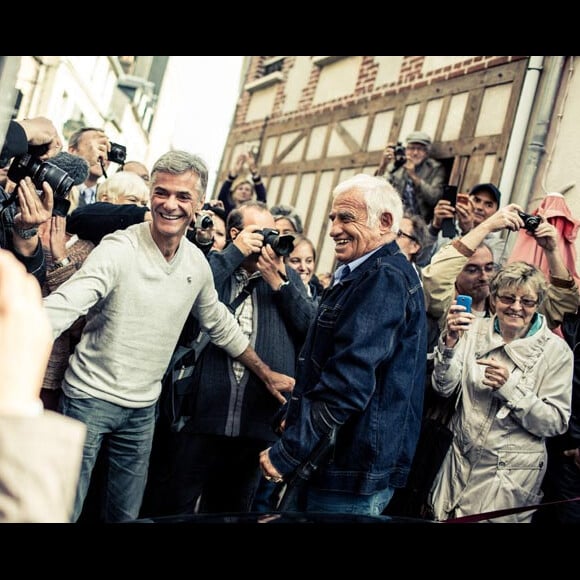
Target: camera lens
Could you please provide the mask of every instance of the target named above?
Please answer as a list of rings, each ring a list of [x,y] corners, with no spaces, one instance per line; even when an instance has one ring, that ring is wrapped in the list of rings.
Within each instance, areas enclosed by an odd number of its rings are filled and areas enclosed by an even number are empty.
[[[208,215],[201,214],[196,217],[195,226],[195,228],[202,229],[208,229],[213,227],[214,226],[213,219]]]
[[[269,244],[278,256],[286,257],[294,250],[294,236],[290,234],[280,235],[278,230],[269,228],[267,228],[261,231],[264,237],[264,245]]]
[[[542,220],[540,216],[535,216],[519,211],[518,210],[518,214],[524,222],[524,227],[527,231],[534,232],[540,224]]]
[[[7,175],[10,180],[16,183],[29,175],[38,191],[42,189],[42,182],[47,181],[53,190],[55,197],[67,197],[71,189],[74,184],[74,180],[63,170],[47,161],[43,162],[33,157],[29,154],[24,154],[14,158]]]

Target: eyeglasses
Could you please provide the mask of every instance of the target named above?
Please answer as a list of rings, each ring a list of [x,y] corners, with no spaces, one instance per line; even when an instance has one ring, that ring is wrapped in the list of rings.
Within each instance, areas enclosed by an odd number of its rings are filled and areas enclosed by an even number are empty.
[[[511,296],[503,295],[496,295],[497,299],[504,304],[510,306],[515,304],[518,299],[523,308],[532,308],[538,305],[538,300],[534,300],[527,298],[519,298]]]
[[[468,264],[463,268],[463,272],[464,272],[470,275],[473,275],[477,273],[491,273],[496,272],[499,268],[498,264],[494,263],[487,263],[483,267],[472,264]]]
[[[400,230],[397,233],[397,237],[405,237],[417,243],[419,243],[418,242],[417,238],[412,235],[406,233]]]

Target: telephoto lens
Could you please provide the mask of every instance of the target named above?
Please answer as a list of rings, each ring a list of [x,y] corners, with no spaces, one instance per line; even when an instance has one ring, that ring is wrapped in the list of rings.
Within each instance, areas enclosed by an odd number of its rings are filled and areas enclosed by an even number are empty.
[[[29,176],[38,190],[42,190],[42,182],[47,181],[53,190],[55,198],[62,197],[67,197],[74,183],[74,181],[66,171],[47,161],[42,161],[33,157],[29,154],[24,154],[14,158],[9,168],[7,176],[13,182],[18,183],[24,178]]]

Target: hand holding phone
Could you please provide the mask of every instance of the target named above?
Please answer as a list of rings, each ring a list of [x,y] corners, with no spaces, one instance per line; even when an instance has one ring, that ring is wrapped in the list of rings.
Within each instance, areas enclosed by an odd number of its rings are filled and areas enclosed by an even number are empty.
[[[465,307],[465,312],[471,312],[472,301],[472,297],[467,295],[458,295],[456,298],[456,305],[460,305]]]

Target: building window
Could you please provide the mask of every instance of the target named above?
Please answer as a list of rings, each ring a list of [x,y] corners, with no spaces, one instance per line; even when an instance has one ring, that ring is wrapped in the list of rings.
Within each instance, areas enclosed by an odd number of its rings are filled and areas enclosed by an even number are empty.
[[[262,64],[264,68],[263,72],[263,76],[269,75],[273,73],[281,71],[284,63],[284,57],[274,57],[273,59],[269,59]]]

